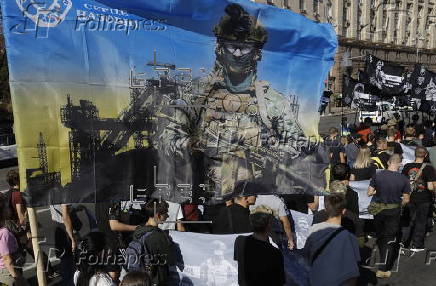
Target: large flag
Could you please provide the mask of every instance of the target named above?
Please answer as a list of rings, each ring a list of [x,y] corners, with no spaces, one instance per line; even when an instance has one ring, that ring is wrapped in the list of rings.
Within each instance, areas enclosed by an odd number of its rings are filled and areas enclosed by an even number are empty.
[[[392,62],[382,60],[372,55],[368,55],[366,58],[364,71],[366,80],[368,84],[372,85],[378,91],[382,97],[388,97],[396,95],[402,94],[404,90],[405,81],[404,74],[404,67],[403,67]]]
[[[44,205],[59,202],[89,202],[126,199],[141,200],[152,195],[174,201],[220,202],[231,196],[234,188],[238,183],[249,181],[259,182],[275,192],[312,192],[323,188],[323,164],[317,161],[317,107],[329,69],[332,65],[337,45],[336,35],[331,25],[317,23],[293,12],[251,2],[231,0],[201,1],[186,0],[134,1],[108,0],[19,1],[1,0],[11,85],[22,187],[27,189],[32,199],[31,205]]]

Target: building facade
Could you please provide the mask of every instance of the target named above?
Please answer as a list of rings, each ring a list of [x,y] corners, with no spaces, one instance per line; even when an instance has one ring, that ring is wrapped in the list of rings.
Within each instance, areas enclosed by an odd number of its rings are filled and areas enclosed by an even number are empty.
[[[339,47],[335,59],[335,64],[329,75],[329,86],[335,92],[341,92],[342,86],[342,74],[347,73],[357,77],[357,71],[364,67],[364,55],[370,53],[382,59],[399,63],[411,70],[416,62],[423,64],[429,69],[436,72],[436,0],[255,0],[255,2],[269,4],[301,14],[315,21],[332,23],[338,37]]]

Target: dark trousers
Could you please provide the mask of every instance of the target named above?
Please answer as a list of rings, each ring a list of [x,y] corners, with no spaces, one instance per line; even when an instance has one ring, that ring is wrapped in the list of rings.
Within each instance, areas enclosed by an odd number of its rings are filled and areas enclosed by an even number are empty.
[[[60,272],[62,279],[62,285],[73,286],[74,284],[73,277],[74,279],[75,266],[73,253],[71,247],[71,241],[68,236],[63,226],[60,223],[55,230],[55,244],[56,252],[55,250],[56,255],[60,260]]]
[[[380,213],[374,216],[374,223],[376,231],[377,237],[377,244],[380,253],[380,257],[379,270],[383,271],[387,271],[391,270],[396,259],[398,254],[399,239],[400,231],[400,208],[393,209],[389,209],[381,211]]]
[[[424,248],[424,243],[427,224],[428,217],[428,213],[430,208],[431,202],[411,202],[407,205],[410,217],[410,227],[406,228],[406,232],[403,236],[406,238],[406,242],[411,241],[411,245],[418,248]]]

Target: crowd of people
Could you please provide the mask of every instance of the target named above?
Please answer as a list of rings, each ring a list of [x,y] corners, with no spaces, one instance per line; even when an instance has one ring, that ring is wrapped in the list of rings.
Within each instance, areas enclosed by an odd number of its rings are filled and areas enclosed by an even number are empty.
[[[177,265],[173,243],[168,230],[220,234],[252,234],[237,236],[234,246],[234,259],[238,265],[238,285],[285,285],[286,279],[283,252],[296,250],[296,240],[294,222],[290,210],[313,215],[313,223],[304,247],[300,252],[305,259],[310,285],[355,285],[360,275],[360,268],[369,266],[361,251],[368,239],[368,229],[374,228],[380,260],[375,273],[378,278],[386,278],[392,275],[391,270],[400,248],[407,248],[414,252],[424,251],[426,234],[432,230],[434,194],[436,175],[431,163],[431,151],[435,141],[433,122],[415,120],[406,126],[397,116],[375,129],[367,119],[358,126],[346,127],[345,135],[341,135],[337,128],[331,128],[323,144],[329,163],[326,175],[327,185],[324,200],[324,209],[319,209],[320,196],[308,194],[295,194],[275,195],[262,184],[251,182],[239,182],[234,189],[233,198],[220,205],[204,205],[180,204],[151,198],[144,205],[130,202],[102,203],[95,205],[95,214],[85,208],[65,204],[50,206],[55,232],[56,254],[60,261],[57,273],[51,266],[46,255],[42,253],[43,260],[48,266],[47,279],[53,279],[60,274],[63,285],[168,285],[172,277],[171,268]],[[15,169],[6,174],[11,189],[0,197],[0,282],[7,285],[27,285],[20,268],[25,262],[26,252],[33,255],[26,213],[26,203],[21,196],[19,174]],[[373,221],[359,218],[359,196],[349,183],[353,181],[369,181],[367,195],[372,197],[367,211],[374,216]],[[403,165],[403,146],[414,146],[415,160]],[[213,223],[188,223],[196,221],[209,221]]]

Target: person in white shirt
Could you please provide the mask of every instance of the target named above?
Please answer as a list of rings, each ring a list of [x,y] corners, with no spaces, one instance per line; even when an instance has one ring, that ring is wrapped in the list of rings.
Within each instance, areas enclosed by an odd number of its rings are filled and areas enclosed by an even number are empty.
[[[280,246],[282,245],[280,236],[283,236],[283,230],[287,240],[287,246],[290,250],[294,248],[294,241],[292,232],[291,228],[291,224],[287,216],[286,208],[284,203],[282,199],[275,195],[258,195],[256,201],[254,205],[250,206],[250,211],[260,205],[265,205],[272,209],[275,218],[280,222],[282,227],[277,226],[273,227],[273,235],[277,236],[272,239],[279,241],[274,241]]]
[[[72,220],[70,214],[70,210],[71,206],[68,204],[60,204],[56,205],[51,205],[50,208],[52,220],[55,222],[55,250],[56,255],[60,260],[60,271],[63,282],[63,285],[73,285],[73,273],[74,267],[73,254],[77,247],[76,243],[76,239],[74,235],[73,229],[73,225]]]
[[[164,222],[158,225],[159,228],[163,230],[170,230],[185,231],[185,227],[184,226],[180,221],[184,218],[181,206],[179,203],[174,203],[169,201],[165,201],[167,202],[169,206],[168,211],[168,217],[167,221],[170,221],[168,222]],[[175,224],[174,221],[178,221]]]

